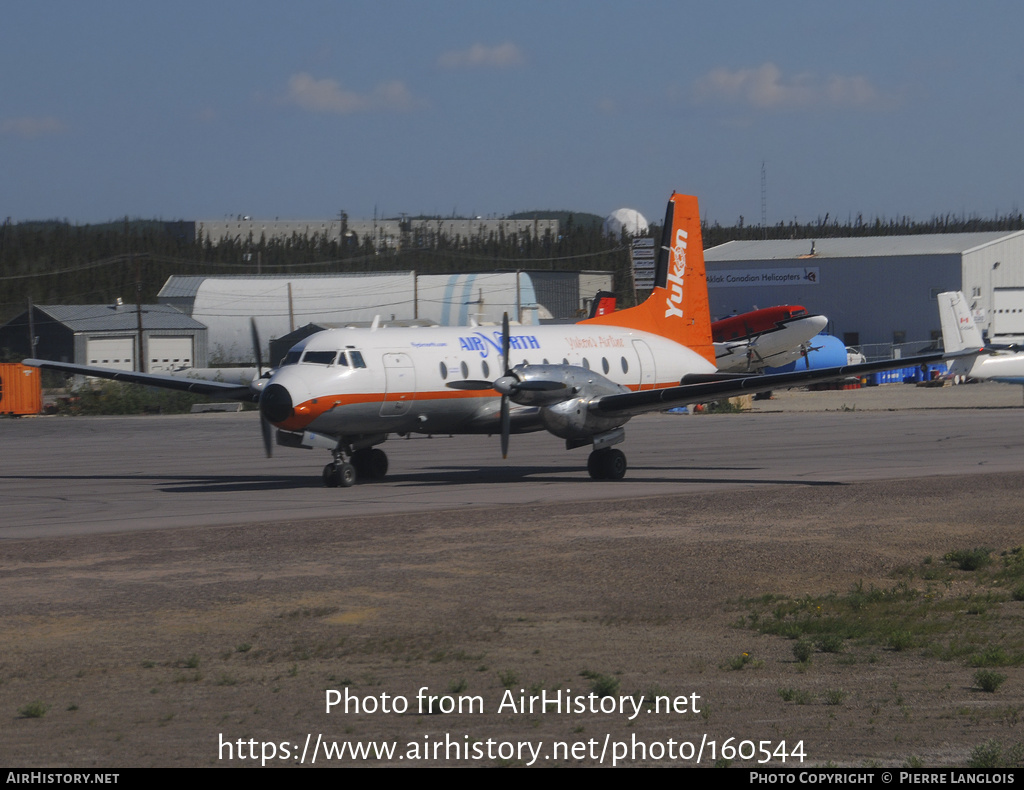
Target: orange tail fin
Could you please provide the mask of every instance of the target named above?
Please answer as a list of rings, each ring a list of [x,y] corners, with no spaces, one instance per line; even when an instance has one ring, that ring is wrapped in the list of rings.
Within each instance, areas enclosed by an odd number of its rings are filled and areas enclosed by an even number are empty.
[[[690,348],[715,364],[715,354],[712,340],[706,275],[697,197],[673,193],[668,205],[655,274],[655,287],[646,301],[635,307],[586,320],[580,323],[621,326],[664,336]]]

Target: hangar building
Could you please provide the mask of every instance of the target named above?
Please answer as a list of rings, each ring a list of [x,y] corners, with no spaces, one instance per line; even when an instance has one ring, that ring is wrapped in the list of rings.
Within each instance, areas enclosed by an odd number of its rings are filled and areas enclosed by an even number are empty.
[[[914,351],[941,337],[936,294],[961,289],[970,300],[977,322],[994,343],[997,338],[1024,334],[1024,232],[998,232],[731,242],[705,250],[712,318],[780,304],[798,304],[829,317],[828,333],[843,339],[847,346],[911,344]],[[870,356],[889,356],[881,352]]]
[[[587,298],[602,290],[610,290],[613,274],[608,272],[494,272],[474,274],[418,275],[413,271],[305,275],[171,276],[157,296],[161,304],[172,306],[208,327],[208,350],[211,364],[252,363],[250,317],[255,318],[265,356],[271,341],[309,324],[337,326],[369,323],[379,316],[383,323],[418,321],[449,326],[469,324],[472,319],[482,323],[500,323],[504,313],[526,325],[555,320],[577,320]]]
[[[30,312],[25,311],[0,328],[0,346],[18,356],[27,357],[32,355],[30,331],[36,339],[35,357],[44,359],[132,371],[138,370],[137,357],[139,316],[135,305],[116,304],[112,305],[33,305]],[[141,306],[145,372],[162,372],[189,367],[206,367],[207,331],[205,326],[170,306],[158,304]]]

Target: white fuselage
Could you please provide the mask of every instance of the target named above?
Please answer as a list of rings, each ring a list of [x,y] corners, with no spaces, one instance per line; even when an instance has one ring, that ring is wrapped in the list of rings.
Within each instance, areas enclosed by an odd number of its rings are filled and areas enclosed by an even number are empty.
[[[308,431],[335,436],[386,433],[492,433],[498,430],[499,395],[492,389],[464,390],[449,388],[447,384],[468,380],[495,381],[507,368],[501,357],[502,333],[499,327],[426,327],[422,328],[337,329],[316,333],[292,349],[284,363],[266,385],[278,384],[287,389],[295,411],[286,419],[273,421],[281,429],[295,432]],[[614,383],[624,392],[674,386],[686,373],[713,373],[716,367],[691,349],[660,336],[633,329],[581,324],[513,327],[510,336],[509,365],[566,365],[580,369],[581,376]],[[521,432],[545,428],[537,407],[513,406],[512,431]]]
[[[720,371],[741,373],[753,370],[761,370],[766,367],[781,367],[802,357],[806,351],[805,344],[826,328],[829,319],[819,314],[781,321],[777,327],[757,334],[753,337],[715,342],[716,363]]]
[[[993,354],[982,354],[954,360],[949,367],[949,373],[955,375],[963,375],[972,378],[1024,385],[1024,352],[997,352]]]

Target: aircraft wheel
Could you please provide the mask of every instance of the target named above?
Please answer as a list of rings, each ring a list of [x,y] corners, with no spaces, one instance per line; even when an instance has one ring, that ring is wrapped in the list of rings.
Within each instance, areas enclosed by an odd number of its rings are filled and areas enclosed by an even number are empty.
[[[588,458],[588,472],[593,479],[599,479],[618,480],[624,478],[627,468],[626,456],[621,450],[606,448],[605,449],[593,451]]]
[[[386,476],[388,469],[388,459],[385,451],[375,448],[367,448],[355,452],[352,457],[352,462],[359,477],[368,480],[381,480]]]
[[[605,479],[615,480],[619,480],[624,478],[627,468],[627,463],[625,454],[621,451],[617,449],[609,449],[604,460]]]
[[[334,463],[329,463],[324,468],[322,474],[322,478],[324,486],[329,487],[337,487],[341,484],[341,480],[338,465]]]
[[[377,480],[382,479],[386,476],[389,466],[387,455],[383,450],[375,448],[370,451],[368,467],[370,473],[369,478]]]
[[[351,463],[345,462],[338,465],[338,484],[342,487],[350,487],[355,484],[357,476],[355,467]]]

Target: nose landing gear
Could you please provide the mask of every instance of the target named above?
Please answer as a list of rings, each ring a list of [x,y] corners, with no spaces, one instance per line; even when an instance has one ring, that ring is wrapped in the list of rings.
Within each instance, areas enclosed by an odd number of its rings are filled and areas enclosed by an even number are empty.
[[[357,474],[356,469],[352,463],[343,462],[333,462],[326,465],[323,470],[322,477],[324,485],[328,487],[350,487],[356,482]]]
[[[335,460],[324,467],[322,477],[324,485],[328,487],[350,487],[359,479],[370,481],[382,480],[386,476],[388,469],[388,459],[385,452],[377,448],[363,448],[350,453],[350,462],[344,461],[341,452],[336,453]]]

